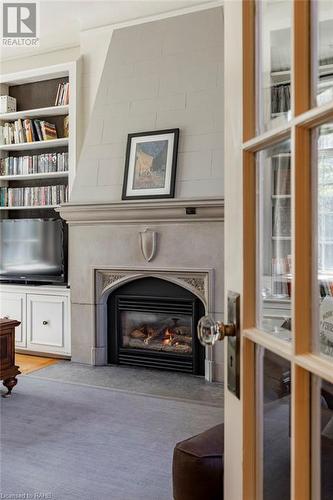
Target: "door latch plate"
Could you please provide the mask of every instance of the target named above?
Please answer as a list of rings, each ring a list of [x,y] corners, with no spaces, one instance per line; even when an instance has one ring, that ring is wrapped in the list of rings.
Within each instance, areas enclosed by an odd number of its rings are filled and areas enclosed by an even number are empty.
[[[228,389],[240,400],[240,294],[228,290],[228,296],[227,300],[228,308],[228,315],[227,319],[228,323],[234,323],[236,331],[236,335],[233,337],[228,337],[227,342],[227,365]]]

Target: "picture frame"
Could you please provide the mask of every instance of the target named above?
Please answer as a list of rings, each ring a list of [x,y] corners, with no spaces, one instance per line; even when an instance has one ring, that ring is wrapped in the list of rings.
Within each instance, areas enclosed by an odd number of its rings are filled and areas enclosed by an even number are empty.
[[[147,199],[170,198],[174,198],[179,136],[179,128],[128,134],[122,197],[123,200],[140,199]]]

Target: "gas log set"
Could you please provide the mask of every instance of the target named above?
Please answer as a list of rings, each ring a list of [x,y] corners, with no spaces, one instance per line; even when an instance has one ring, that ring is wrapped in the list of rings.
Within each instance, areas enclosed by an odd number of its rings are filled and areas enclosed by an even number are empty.
[[[164,324],[156,323],[140,323],[123,336],[123,346],[125,347],[149,349],[158,351],[173,352],[188,354],[192,354],[192,333],[191,324],[180,324],[180,318],[170,318],[169,321],[165,321]]]

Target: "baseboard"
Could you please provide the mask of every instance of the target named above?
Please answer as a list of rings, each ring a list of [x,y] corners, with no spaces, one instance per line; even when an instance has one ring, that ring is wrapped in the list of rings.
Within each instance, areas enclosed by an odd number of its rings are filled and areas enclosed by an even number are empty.
[[[15,352],[19,354],[33,355],[35,356],[51,358],[58,359],[63,359],[70,360],[72,356],[53,353],[48,353],[36,351],[33,351],[25,349],[15,348]]]

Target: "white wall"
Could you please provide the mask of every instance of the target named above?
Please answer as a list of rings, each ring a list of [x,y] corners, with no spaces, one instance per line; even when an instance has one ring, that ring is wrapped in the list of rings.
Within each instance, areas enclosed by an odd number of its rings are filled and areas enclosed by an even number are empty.
[[[86,136],[70,201],[79,203],[115,201],[121,199],[127,133],[180,127],[181,131],[176,186],[176,197],[183,198],[194,196],[223,196],[223,20],[222,7],[115,30],[112,37],[97,95]]]

